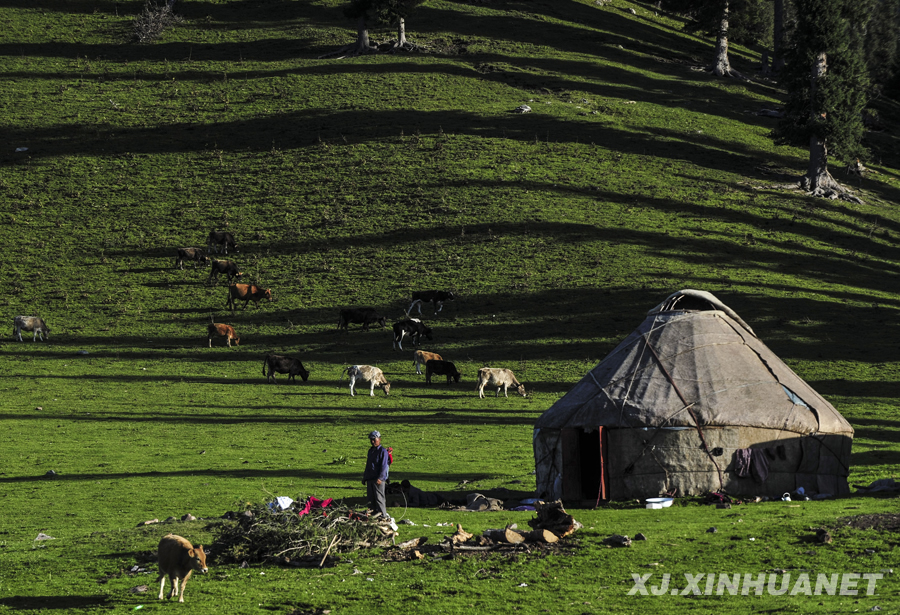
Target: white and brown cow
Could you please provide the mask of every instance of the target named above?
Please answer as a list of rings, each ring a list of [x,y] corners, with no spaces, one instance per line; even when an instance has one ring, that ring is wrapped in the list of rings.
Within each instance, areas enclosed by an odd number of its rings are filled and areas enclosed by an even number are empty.
[[[33,341],[35,341],[39,335],[43,342],[45,334],[48,340],[50,329],[40,317],[32,316],[16,316],[14,319],[14,329],[13,334],[20,342],[24,340],[21,335],[22,331],[33,332]]]
[[[485,386],[497,387],[497,391],[496,396],[498,396],[501,388],[508,399],[507,388],[512,386],[522,397],[526,396],[524,385],[518,382],[511,370],[504,368],[495,368],[485,367],[480,369],[478,373],[477,390],[481,399],[485,396],[483,391]]]
[[[374,388],[377,386],[381,387],[387,397],[389,394],[390,384],[386,379],[381,369],[367,365],[355,365],[345,368],[342,372],[340,380],[342,380],[345,373],[349,376],[351,397],[354,396],[354,387],[357,382],[370,385],[370,395],[374,397]]]

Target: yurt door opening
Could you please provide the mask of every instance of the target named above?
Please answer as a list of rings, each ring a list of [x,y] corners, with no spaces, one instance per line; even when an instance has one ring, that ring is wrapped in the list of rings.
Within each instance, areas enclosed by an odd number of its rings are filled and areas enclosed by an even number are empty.
[[[609,499],[608,451],[608,428],[600,427],[591,430],[580,428],[565,428],[560,431],[564,473],[562,477],[562,500],[572,502],[577,501],[581,502],[592,501],[596,503]]]

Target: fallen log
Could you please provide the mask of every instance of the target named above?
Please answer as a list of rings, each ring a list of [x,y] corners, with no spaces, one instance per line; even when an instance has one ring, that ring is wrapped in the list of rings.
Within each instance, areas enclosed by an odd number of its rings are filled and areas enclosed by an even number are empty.
[[[536,542],[548,544],[553,544],[559,542],[559,537],[551,531],[546,529],[535,529],[527,534],[527,539],[531,542]]]
[[[489,529],[484,531],[483,535],[487,538],[493,541],[510,544],[518,544],[524,542],[526,538],[520,533],[510,528],[503,529]]]

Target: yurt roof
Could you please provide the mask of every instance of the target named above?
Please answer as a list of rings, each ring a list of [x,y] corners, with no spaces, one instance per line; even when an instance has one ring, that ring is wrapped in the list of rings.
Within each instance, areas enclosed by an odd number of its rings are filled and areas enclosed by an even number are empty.
[[[538,419],[535,428],[660,427],[735,426],[767,428],[803,434],[853,434],[853,429],[834,407],[798,376],[755,336],[751,328],[733,311],[708,292],[684,290],[673,294],[650,311],[639,327]]]

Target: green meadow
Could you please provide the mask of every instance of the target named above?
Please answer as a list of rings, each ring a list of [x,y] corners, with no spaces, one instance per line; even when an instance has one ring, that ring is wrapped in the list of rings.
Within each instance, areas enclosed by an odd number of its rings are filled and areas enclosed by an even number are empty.
[[[517,499],[534,493],[532,423],[676,289],[708,290],[737,312],[786,363],[830,401],[855,427],[850,485],[896,477],[900,463],[900,298],[900,165],[897,103],[883,97],[874,104],[887,130],[868,134],[870,175],[851,179],[837,160],[831,172],[858,192],[864,204],[814,199],[784,187],[806,169],[806,151],[772,145],[773,119],[756,114],[782,100],[777,83],[755,75],[756,52],[733,46],[732,64],[752,80],[718,80],[697,68],[712,57],[712,41],[683,34],[680,20],[641,2],[429,0],[407,20],[407,36],[427,51],[320,60],[357,36],[339,0],[181,0],[175,6],[183,20],[150,45],[131,42],[132,26],[143,0],[9,0],[0,11],[0,301],[7,329],[0,348],[0,613],[62,612],[329,613],[838,613],[898,610],[900,547],[897,493],[808,502],[765,502],[718,509],[684,498],[667,510],[646,510],[638,501],[569,510],[585,527],[560,551],[393,562],[382,548],[346,553],[335,568],[303,569],[217,563],[188,582],[184,605],[159,601],[153,552],[168,531],[211,546],[222,514],[283,496],[314,496],[365,505],[361,477],[371,428],[380,430],[396,457],[390,473],[425,490],[458,493],[504,489]],[[393,322],[404,316],[412,290],[451,289],[459,296],[437,315],[422,307],[434,339],[422,346],[456,363],[463,381],[427,385],[412,365],[412,344],[393,351],[389,329],[336,331],[340,308],[372,306]],[[670,573],[673,587],[686,588],[685,574],[792,575],[791,589],[801,576],[860,574],[882,574],[870,596],[863,581],[855,594],[763,591],[761,595],[631,595],[633,576],[653,573],[647,589]],[[271,288],[275,300],[230,313],[225,280],[209,282],[209,268],[174,268],[177,247],[204,247],[213,228],[235,233],[243,281]],[[459,523],[471,533],[530,520],[531,512],[467,513],[391,506],[403,541],[423,535],[437,543]],[[511,368],[529,394],[477,398],[475,372],[484,365]],[[351,394],[341,371],[352,364],[376,364],[392,383],[390,395]],[[311,374],[308,382],[266,384],[261,365],[269,352],[299,357]],[[49,340],[17,342],[9,333],[18,314],[42,316],[51,329]],[[209,320],[233,325],[242,340],[234,349],[205,337]],[[611,534],[648,537],[621,550],[601,544]],[[144,521],[188,514],[200,519],[139,526]],[[815,542],[815,528],[831,529],[833,543]],[[392,28],[374,26],[372,40],[388,41]],[[893,514],[879,525],[849,518]]]

